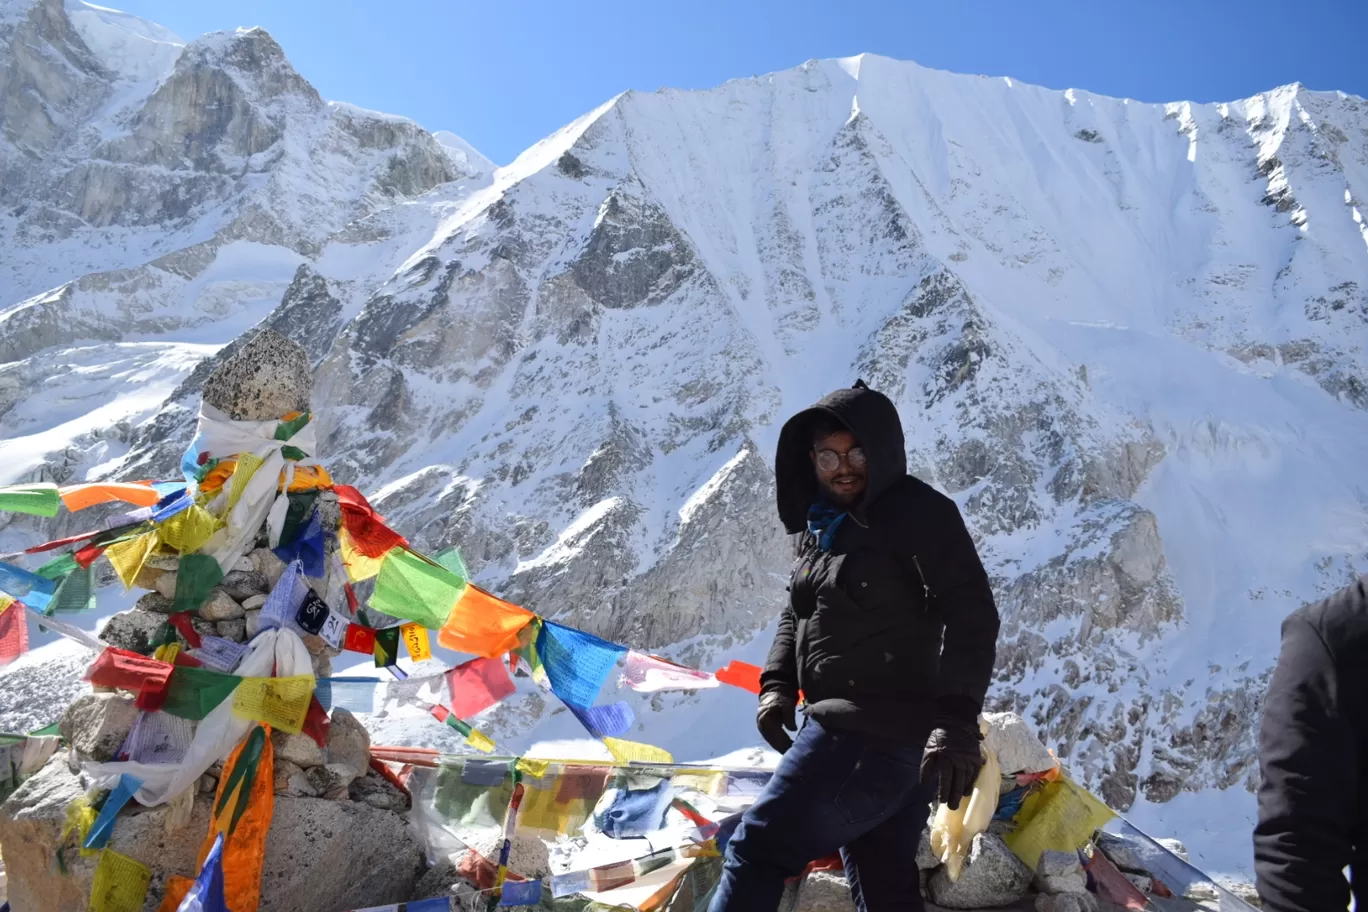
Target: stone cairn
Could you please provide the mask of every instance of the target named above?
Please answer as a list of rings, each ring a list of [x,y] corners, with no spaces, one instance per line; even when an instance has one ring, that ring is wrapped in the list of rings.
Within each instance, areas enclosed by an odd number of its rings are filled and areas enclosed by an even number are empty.
[[[260,912],[325,912],[406,900],[423,867],[422,852],[406,818],[410,797],[371,767],[369,733],[349,711],[334,708],[324,747],[305,734],[273,733],[275,804],[263,872]],[[0,838],[11,906],[29,912],[62,912],[87,908],[96,859],[80,855],[73,836],[62,838],[67,807],[90,788],[80,772],[80,762],[114,760],[138,716],[132,694],[96,687],[73,702],[60,718],[60,731],[70,747],[22,785],[0,809]],[[310,369],[304,350],[278,333],[263,331],[217,367],[204,384],[204,400],[237,420],[272,420],[309,407]],[[167,805],[146,809],[132,801],[118,817],[108,845],[153,869],[146,910],[158,908],[169,875],[193,876],[198,868],[196,854],[207,828],[221,763],[202,776],[189,821],[175,819]],[[257,545],[228,572],[192,621],[194,631],[243,643],[256,634],[262,604],[287,567],[264,543],[264,532]],[[133,609],[111,618],[98,636],[112,646],[144,654],[172,610],[179,557],[154,554],[134,583],[145,591]],[[319,636],[303,635],[316,677],[329,677],[335,651]],[[335,533],[342,521],[336,495],[326,490],[316,500],[321,525]],[[309,586],[323,598],[331,580],[307,577]],[[337,572],[338,562],[328,559],[329,574]]]

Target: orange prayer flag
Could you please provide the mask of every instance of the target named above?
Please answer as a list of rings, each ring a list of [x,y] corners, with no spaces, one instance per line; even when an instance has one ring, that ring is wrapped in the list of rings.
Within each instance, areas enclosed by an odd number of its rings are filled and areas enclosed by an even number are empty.
[[[246,809],[232,833],[226,836],[222,852],[226,904],[232,912],[256,912],[259,906],[267,836],[274,810],[273,748],[269,734],[265,739]],[[217,809],[234,767],[249,739],[244,738],[225,761],[213,807]],[[216,815],[211,819],[208,832],[199,852],[196,868],[201,868],[214,844],[220,821]],[[230,801],[223,811],[225,817],[231,816],[235,803]]]
[[[760,677],[762,669],[753,664],[732,660],[727,666],[718,670],[714,676],[723,683],[743,689],[755,694],[760,694]]]
[[[162,497],[150,484],[136,483],[99,482],[64,486],[58,490],[67,511],[79,511],[98,504],[114,501],[128,503],[137,506],[154,506]]]
[[[462,596],[452,609],[438,635],[439,644],[443,647],[487,658],[495,658],[517,646],[519,633],[535,616],[532,612],[497,598],[472,584],[468,584]]]

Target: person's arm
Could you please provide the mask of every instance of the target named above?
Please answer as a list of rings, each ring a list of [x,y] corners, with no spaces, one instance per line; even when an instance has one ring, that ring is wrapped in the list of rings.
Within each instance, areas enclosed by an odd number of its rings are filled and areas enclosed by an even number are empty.
[[[1316,628],[1301,614],[1294,614],[1283,624],[1281,652],[1265,698],[1260,733],[1261,785],[1258,796],[1258,821],[1254,835],[1256,882],[1264,908],[1276,912],[1318,912],[1349,907],[1349,886],[1342,872],[1351,859],[1357,784],[1356,744],[1350,723],[1341,715],[1336,670],[1330,653]]]
[[[945,626],[937,698],[937,715],[968,716],[971,722],[980,711],[992,677],[1000,622],[990,584],[972,539],[955,504],[947,499],[936,531],[943,545],[932,566],[921,567]]]
[[[796,620],[791,605],[786,604],[781,614],[777,631],[764,668],[761,674],[761,694],[776,691],[782,692],[796,700],[799,687],[798,682],[795,650]]]

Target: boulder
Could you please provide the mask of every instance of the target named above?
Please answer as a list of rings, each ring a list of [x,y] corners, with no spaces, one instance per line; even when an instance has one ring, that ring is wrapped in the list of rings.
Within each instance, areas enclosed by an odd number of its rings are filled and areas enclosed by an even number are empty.
[[[326,490],[321,491],[315,503],[315,509],[319,518],[321,528],[326,532],[336,533],[341,528],[341,511],[339,498],[335,491]]]
[[[266,578],[270,588],[274,587],[283,574],[287,565],[269,549],[259,548],[254,550],[248,555],[251,559],[256,570]]]
[[[218,636],[238,642],[244,642],[246,638],[246,619],[219,621],[215,626],[216,632]]]
[[[178,581],[178,571],[162,571],[155,580],[155,587],[157,594],[168,600],[174,599],[175,594]]]
[[[326,653],[310,654],[312,671],[316,678],[322,678],[331,677],[331,661],[330,656]]]
[[[404,814],[410,807],[410,799],[404,792],[383,776],[373,770],[369,770],[367,774],[354,780],[349,787],[349,796],[351,800],[366,803],[372,807]]]
[[[241,619],[245,617],[245,611],[240,604],[220,588],[215,588],[206,603],[197,611],[201,618],[216,622],[230,620]]]
[[[503,836],[495,830],[471,836],[468,842],[469,849],[441,859],[418,879],[412,894],[413,899],[456,896],[451,912],[484,912],[486,895],[476,892],[483,888],[476,881],[481,878],[476,869],[482,864],[476,858],[483,860],[484,876],[492,877],[494,865],[499,856]],[[508,869],[527,878],[542,878],[551,874],[548,847],[537,837],[514,831]]]
[[[253,569],[248,571],[233,570],[226,574],[219,584],[220,588],[236,601],[241,602],[247,598],[268,593],[271,587],[264,574]]]
[[[233,419],[256,421],[278,419],[291,411],[308,411],[311,377],[308,356],[298,344],[271,330],[264,330],[252,338],[216,368],[204,382],[202,401],[226,413]]]
[[[287,794],[299,797],[318,797],[313,785],[309,782],[304,769],[298,765],[277,755],[274,761],[274,789],[277,794]]]
[[[234,565],[233,570],[239,572],[250,572],[256,570],[255,564],[249,555],[243,555]]]
[[[135,577],[131,588],[151,590],[155,589],[159,579],[163,574],[162,570],[144,565]]]
[[[278,730],[272,732],[271,737],[274,755],[279,760],[285,760],[305,770],[325,764],[324,752],[311,737],[305,734],[291,734]]]
[[[916,855],[916,865],[921,871],[932,870],[939,867],[941,863],[931,848],[930,843],[930,833],[929,828],[924,830],[918,844]]]
[[[984,713],[984,719],[988,724],[988,730],[984,737],[984,746],[996,753],[1002,774],[1043,772],[1053,768],[1057,761],[1024,720],[1016,712]]]
[[[851,896],[847,879],[841,871],[813,871],[804,878],[798,887],[794,912],[854,912],[855,906]]]
[[[112,616],[98,633],[98,638],[118,648],[142,654],[151,653],[150,643],[166,619],[164,615],[135,608],[125,612]]]
[[[1040,894],[1035,897],[1034,906],[1035,912],[1100,912],[1105,908],[1120,908],[1104,902],[1091,892],[1084,891],[1080,893]]]
[[[242,600],[241,603],[244,609],[249,612],[261,609],[267,601],[268,596],[264,594],[259,594],[250,596]]]
[[[1076,852],[1048,851],[1041,853],[1032,886],[1037,892],[1053,894],[1085,892],[1087,888],[1087,873],[1080,861]]]
[[[266,849],[259,912],[314,912],[390,904],[407,898],[422,865],[421,850],[404,816],[356,802],[339,802],[277,794]],[[85,791],[85,782],[70,772],[62,758],[56,758],[21,786],[0,809],[0,837],[11,905],[26,912],[61,912],[87,908],[96,859],[65,851],[68,876],[54,876],[55,858],[67,805]],[[169,874],[194,875],[201,838],[207,833],[211,800],[203,796],[196,799],[189,827],[168,836],[165,825],[167,807],[147,809],[132,805],[117,817],[110,843],[119,851],[151,867],[153,874],[145,909],[157,909]]]
[[[1009,905],[1025,896],[1033,879],[1033,873],[1007,846],[1000,837],[981,833],[975,838],[959,880],[952,883],[945,868],[935,870],[928,883],[930,897],[936,904],[953,909],[986,909]]]
[[[143,568],[164,571],[178,571],[180,555],[176,553],[155,552],[148,557]]]
[[[81,755],[99,762],[106,762],[114,759],[137,718],[138,713],[133,696],[128,694],[104,692],[85,694],[69,705],[59,721],[59,732]]]
[[[322,798],[335,801],[348,801],[350,780],[344,775],[325,766],[316,766],[305,770],[304,775],[314,793]]]
[[[353,780],[366,774],[369,768],[370,739],[367,731],[350,711],[338,707],[332,711],[325,752],[325,765],[340,777],[345,777],[347,786]]]
[[[166,615],[174,612],[173,596],[165,596],[156,591],[146,593],[139,598],[135,604],[135,608],[152,613]]]
[[[245,634],[248,640],[257,635],[260,629],[260,619],[261,609],[255,610],[247,610],[244,617],[245,629]]]

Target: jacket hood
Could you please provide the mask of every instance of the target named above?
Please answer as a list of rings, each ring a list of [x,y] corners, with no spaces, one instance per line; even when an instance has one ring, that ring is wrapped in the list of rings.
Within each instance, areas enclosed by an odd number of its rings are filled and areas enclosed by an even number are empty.
[[[777,505],[780,517],[788,533],[798,533],[806,528],[808,508],[818,495],[815,472],[808,454],[811,449],[811,436],[814,420],[821,416],[832,416],[846,426],[859,442],[867,457],[865,495],[850,511],[861,519],[869,505],[907,474],[904,434],[896,408],[889,398],[858,381],[854,387],[835,391],[788,420],[780,432],[775,461]]]

